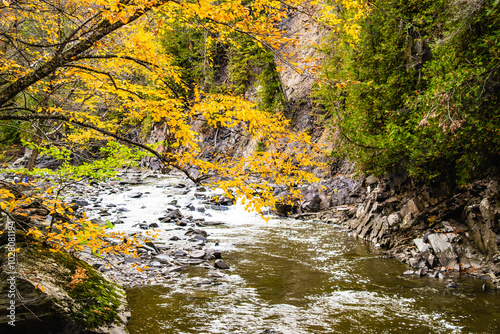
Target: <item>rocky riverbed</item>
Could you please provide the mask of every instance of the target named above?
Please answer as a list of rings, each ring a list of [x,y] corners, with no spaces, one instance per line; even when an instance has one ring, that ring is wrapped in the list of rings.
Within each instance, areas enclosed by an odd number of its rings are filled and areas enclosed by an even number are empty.
[[[185,271],[194,266],[206,269],[206,275],[196,284],[216,284],[225,277],[224,270],[229,269],[217,242],[210,240],[210,230],[224,223],[210,219],[211,213],[225,211],[234,202],[202,187],[198,187],[178,174],[168,176],[152,173],[125,171],[119,175],[120,180],[100,183],[93,182],[89,185],[75,184],[67,190],[66,200],[70,198],[78,212],[85,211],[92,221],[101,225],[114,226],[113,231],[123,232],[131,239],[136,239],[137,256],[108,253],[99,258],[87,253],[80,253],[80,257],[117,282],[128,287],[177,282]],[[118,243],[124,240],[109,239],[109,243]]]

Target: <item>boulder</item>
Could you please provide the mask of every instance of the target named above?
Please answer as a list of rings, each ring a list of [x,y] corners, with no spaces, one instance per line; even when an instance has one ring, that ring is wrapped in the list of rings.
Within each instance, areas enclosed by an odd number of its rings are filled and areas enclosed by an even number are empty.
[[[222,269],[228,269],[230,268],[229,265],[222,260],[221,259],[217,259],[214,264],[215,268]]]

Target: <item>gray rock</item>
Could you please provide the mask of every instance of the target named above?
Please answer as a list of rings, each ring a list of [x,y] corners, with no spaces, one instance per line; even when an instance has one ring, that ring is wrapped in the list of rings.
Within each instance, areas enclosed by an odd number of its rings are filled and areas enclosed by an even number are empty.
[[[181,264],[192,265],[197,265],[203,263],[204,261],[203,259],[185,258],[184,259],[180,259],[177,261]]]
[[[216,261],[215,259],[215,265],[214,263],[215,268],[222,269],[228,269],[230,268],[229,265],[222,260],[221,259],[217,259]]]
[[[154,259],[163,264],[170,264],[171,262],[171,257],[169,255],[165,254],[159,254],[154,257]]]
[[[151,247],[147,245],[142,245],[142,248],[146,250],[151,252],[152,255],[156,255],[160,253],[153,247]]]
[[[90,203],[88,201],[80,199],[77,199],[72,202],[81,207],[84,207],[90,205]]]
[[[210,208],[211,209],[215,211],[228,211],[229,209],[229,207],[221,205],[211,205]]]
[[[441,266],[453,268],[457,262],[457,256],[454,250],[452,245],[449,241],[447,236],[442,233],[429,234],[428,239],[441,265]]]
[[[150,241],[148,241],[144,244],[152,248],[155,252],[159,254],[160,252],[156,245],[152,242]]]
[[[176,258],[183,257],[187,256],[188,254],[186,251],[182,250],[176,250],[174,253],[174,255]]]
[[[220,278],[224,277],[224,274],[221,273],[217,271],[209,271],[208,274],[208,276],[216,278]]]
[[[458,287],[457,283],[452,280],[451,280],[447,286],[445,287],[448,288],[456,288]]]
[[[195,251],[191,252],[190,257],[196,259],[201,259],[205,257],[206,252],[203,250],[197,250],[199,251]]]
[[[371,185],[376,184],[379,182],[377,177],[372,174],[373,175],[368,176],[365,181],[367,185]]]
[[[136,192],[132,193],[128,196],[131,198],[138,198],[142,197],[143,193],[139,192]]]
[[[162,267],[162,265],[159,261],[155,260],[154,262],[153,260],[150,264],[151,267]]]
[[[417,247],[420,252],[424,252],[430,249],[430,246],[428,244],[424,243],[423,239],[418,238],[413,240],[414,243]]]
[[[412,270],[408,270],[404,272],[403,271],[402,275],[414,275],[415,272]]]

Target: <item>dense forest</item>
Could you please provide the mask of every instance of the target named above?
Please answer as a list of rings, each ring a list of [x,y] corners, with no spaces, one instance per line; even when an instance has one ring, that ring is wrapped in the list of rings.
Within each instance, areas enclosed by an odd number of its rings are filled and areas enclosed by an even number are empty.
[[[452,182],[463,183],[498,172],[499,150],[499,47],[500,39],[498,13],[499,1],[376,1],[370,7],[370,14],[360,21],[359,35],[353,38],[340,30],[332,34],[324,49],[327,55],[323,67],[326,79],[349,83],[334,89],[330,86],[319,89],[319,102],[323,103],[331,116],[332,122],[342,133],[340,148],[348,158],[356,160],[362,170],[379,173],[402,170],[417,178],[428,180],[446,179]],[[353,15],[348,9],[341,13],[348,21]]]

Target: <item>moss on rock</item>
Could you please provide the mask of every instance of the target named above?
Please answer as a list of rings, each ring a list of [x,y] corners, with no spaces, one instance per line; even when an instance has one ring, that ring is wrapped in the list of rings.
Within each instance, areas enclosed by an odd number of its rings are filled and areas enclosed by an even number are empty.
[[[54,252],[48,247],[30,236],[18,231],[16,235],[16,247],[20,248],[17,260],[16,275],[16,287],[18,292],[16,298],[16,320],[15,333],[48,333],[52,331],[83,333],[126,333],[125,325],[129,315],[126,304],[125,292],[121,287],[110,281],[101,273],[85,262],[67,253],[58,251]],[[4,233],[0,238],[0,263],[1,291],[0,306],[2,310],[0,314],[0,332],[15,329],[7,324],[8,319],[5,311],[10,300],[7,299],[8,287],[5,283],[10,271],[7,265],[7,237]]]

